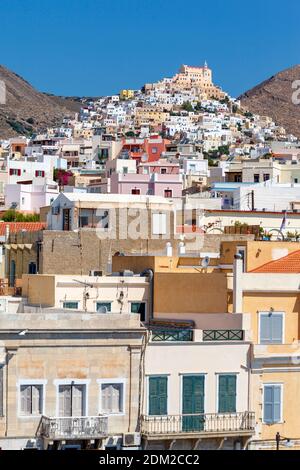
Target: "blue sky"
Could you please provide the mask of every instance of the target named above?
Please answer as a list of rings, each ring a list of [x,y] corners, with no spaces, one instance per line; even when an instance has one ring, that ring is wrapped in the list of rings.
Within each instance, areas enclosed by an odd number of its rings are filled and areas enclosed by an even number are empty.
[[[81,95],[96,96],[116,93],[122,88],[139,88],[146,82],[150,82],[175,73],[181,64],[201,65],[206,59],[214,72],[214,81],[235,96],[281,70],[299,63],[300,39],[299,27],[300,9],[300,0],[247,0],[142,0],[0,0],[0,63],[21,75],[40,90],[63,95]]]

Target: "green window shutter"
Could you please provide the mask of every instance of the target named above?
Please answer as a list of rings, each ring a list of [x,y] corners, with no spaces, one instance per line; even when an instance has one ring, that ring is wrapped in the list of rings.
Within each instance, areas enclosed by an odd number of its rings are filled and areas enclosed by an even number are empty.
[[[149,415],[167,415],[167,399],[168,401],[167,392],[167,384],[168,378],[164,376],[160,376],[156,377],[149,377]]]
[[[236,413],[236,375],[219,375],[219,386],[218,413]]]
[[[182,418],[182,430],[185,432],[199,432],[203,430],[204,426],[205,418],[203,414],[204,412],[204,376],[197,375],[193,376],[185,375],[187,376],[183,376],[182,389],[182,414],[184,415]]]
[[[182,413],[187,414],[204,413],[204,376],[183,376],[183,398],[182,402],[183,404]]]

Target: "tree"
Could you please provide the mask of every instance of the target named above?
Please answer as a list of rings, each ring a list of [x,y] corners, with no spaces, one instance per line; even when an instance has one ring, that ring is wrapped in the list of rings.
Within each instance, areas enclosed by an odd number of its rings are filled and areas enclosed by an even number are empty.
[[[194,110],[193,106],[192,105],[189,101],[185,102],[184,102],[182,106],[182,109],[188,112],[190,112]]]
[[[125,136],[128,137],[135,137],[135,133],[133,131],[129,131],[125,133]]]
[[[13,209],[9,209],[3,214],[2,219],[5,222],[38,222],[39,220],[39,214],[24,214]]]

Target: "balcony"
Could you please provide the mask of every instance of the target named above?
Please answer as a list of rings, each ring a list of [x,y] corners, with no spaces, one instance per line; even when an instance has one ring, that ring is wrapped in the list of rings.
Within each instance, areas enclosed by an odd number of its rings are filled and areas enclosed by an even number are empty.
[[[255,412],[247,412],[233,413],[211,414],[170,415],[164,416],[153,416],[143,415],[141,421],[141,432],[144,437],[149,439],[153,439],[189,437],[198,437],[233,436],[252,435],[255,431]]]
[[[244,331],[242,330],[203,330],[203,341],[243,341],[244,337]]]
[[[193,341],[193,330],[191,329],[169,328],[170,329],[158,328],[151,328],[152,337],[151,335],[151,341],[156,342],[188,342]]]
[[[50,417],[42,416],[39,425],[37,432],[37,435],[45,439],[54,440],[81,439],[79,440],[94,439],[100,439],[108,436],[108,417],[106,416],[71,417]]]

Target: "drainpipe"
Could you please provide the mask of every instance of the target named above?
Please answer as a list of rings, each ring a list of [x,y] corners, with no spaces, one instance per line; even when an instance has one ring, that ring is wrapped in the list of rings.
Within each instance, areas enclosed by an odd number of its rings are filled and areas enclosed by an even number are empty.
[[[243,262],[242,255],[237,253],[234,257],[233,276],[233,313],[242,313],[243,309],[243,291],[242,286],[243,266]]]
[[[9,269],[10,271],[9,260],[9,250],[5,248],[4,249],[4,256],[5,254],[3,276],[5,279],[7,275],[8,278]],[[7,244],[9,243],[10,231],[10,226],[7,224],[5,227],[5,243]]]
[[[154,274],[152,269],[147,269],[140,273],[140,277],[148,276],[149,277],[150,285],[150,301],[149,303],[150,307],[150,311],[148,317],[148,323],[150,323],[153,318],[154,302]]]

